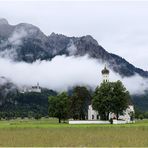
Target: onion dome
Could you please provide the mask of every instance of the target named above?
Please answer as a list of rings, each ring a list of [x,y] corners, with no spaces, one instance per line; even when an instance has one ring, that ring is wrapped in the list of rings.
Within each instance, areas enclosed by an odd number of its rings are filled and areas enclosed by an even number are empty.
[[[109,74],[109,71],[106,67],[106,65],[102,71],[102,74]]]

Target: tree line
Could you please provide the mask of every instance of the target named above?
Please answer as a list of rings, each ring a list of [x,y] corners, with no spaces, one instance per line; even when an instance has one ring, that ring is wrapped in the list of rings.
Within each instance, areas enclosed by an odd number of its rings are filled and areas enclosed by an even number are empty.
[[[61,120],[65,121],[70,118],[76,120],[83,120],[87,119],[88,115],[88,107],[91,103],[93,108],[94,109],[99,112],[101,120],[108,120],[109,116],[109,112],[113,112],[118,116],[125,109],[126,109],[129,104],[131,104],[131,98],[129,93],[120,81],[115,82],[104,82],[93,91],[83,86],[77,86],[70,90],[71,91],[65,92],[57,93],[51,90],[46,89],[42,89],[42,93],[29,92],[23,93],[17,92],[13,93],[11,92],[4,98],[0,93],[0,119],[9,119],[21,117],[22,118],[26,118],[24,117],[39,119],[42,117],[55,117],[59,118],[59,123]],[[148,118],[148,113],[139,111],[136,107],[135,118],[143,119],[144,118]]]
[[[97,87],[93,93],[90,93],[90,91],[88,91],[86,87],[84,87],[78,86],[74,88],[72,94],[68,96],[68,93],[64,92],[61,93],[56,96],[50,96],[48,102],[49,100],[49,116],[53,117],[57,117],[59,120],[60,124],[61,120],[65,120],[71,118],[75,120],[82,120],[87,119],[88,115],[88,107],[91,103],[94,110],[98,111],[101,120],[109,120],[109,113],[112,112],[116,114],[118,120],[118,118],[119,114],[123,112],[128,106],[131,102],[131,98],[129,93],[124,86],[121,81],[116,81],[118,82],[105,82],[101,83],[101,85]]]

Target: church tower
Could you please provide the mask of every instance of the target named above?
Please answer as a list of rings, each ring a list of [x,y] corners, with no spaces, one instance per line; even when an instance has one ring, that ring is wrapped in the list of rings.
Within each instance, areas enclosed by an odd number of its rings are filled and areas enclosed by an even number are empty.
[[[103,82],[109,82],[109,71],[106,67],[106,64],[103,70],[102,69]]]

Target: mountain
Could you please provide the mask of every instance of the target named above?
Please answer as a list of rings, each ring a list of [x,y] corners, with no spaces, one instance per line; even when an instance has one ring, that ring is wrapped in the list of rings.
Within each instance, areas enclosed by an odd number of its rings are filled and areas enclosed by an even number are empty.
[[[93,37],[89,35],[80,37],[68,37],[64,35],[52,33],[51,35],[47,36],[37,27],[33,25],[25,23],[21,23],[17,25],[10,25],[6,19],[0,19],[0,56],[3,57],[7,57],[12,59],[15,61],[23,61],[31,63],[39,59],[42,60],[50,60],[57,55],[78,56],[83,56],[87,54],[92,58],[96,59],[101,62],[106,64],[114,71],[118,73],[122,76],[125,77],[132,76],[135,74],[139,74],[140,76],[148,78],[148,72],[136,67],[128,62],[126,60],[119,56],[108,52],[100,45],[98,43]]]

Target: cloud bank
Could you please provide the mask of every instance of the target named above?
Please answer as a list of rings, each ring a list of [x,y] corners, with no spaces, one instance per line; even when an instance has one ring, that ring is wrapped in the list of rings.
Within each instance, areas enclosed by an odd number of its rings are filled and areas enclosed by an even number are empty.
[[[28,35],[28,34],[24,29],[20,28],[16,30],[12,34],[8,39],[8,40],[0,44],[0,47],[5,47],[5,50],[0,52],[0,76],[3,76],[9,79],[20,88],[24,87],[29,87],[38,83],[41,85],[39,86],[58,91],[64,91],[77,85],[81,85],[90,87],[94,89],[102,82],[102,76],[101,72],[105,65],[100,63],[95,59],[89,58],[89,56],[77,57],[73,56],[66,57],[65,55],[61,56],[56,56],[50,61],[42,61],[38,60],[33,63],[19,62],[14,62],[17,56],[16,48],[22,44],[22,39]],[[137,94],[144,93],[144,90],[148,89],[148,79],[145,79],[140,76],[136,74],[132,77],[122,78],[117,74],[110,70],[110,81],[114,81],[121,80],[126,87],[130,92],[132,94]],[[67,50],[71,56],[73,55],[77,50],[72,41],[71,41],[68,46]],[[6,48],[9,44],[13,45],[11,49]],[[3,84],[3,79],[0,80],[0,84]]]
[[[76,57],[72,56],[68,57],[64,56],[57,56],[50,61],[39,61],[39,60],[31,64],[23,62],[14,62],[8,59],[4,58],[0,58],[0,76],[4,76],[9,79],[18,86],[20,87],[25,86],[29,86],[36,85],[38,81],[40,85],[39,86],[58,91],[63,91],[77,85],[82,85],[92,87],[93,89],[102,82],[102,76],[101,71],[104,67],[104,65],[99,63],[97,60],[91,59],[87,56],[81,57]],[[117,74],[115,74],[111,69],[110,72],[110,81],[114,81],[121,80],[125,86],[130,92],[131,94],[135,94],[144,93],[144,89],[148,89],[148,79],[144,79],[140,76],[135,74],[135,76],[127,78],[122,78]]]

